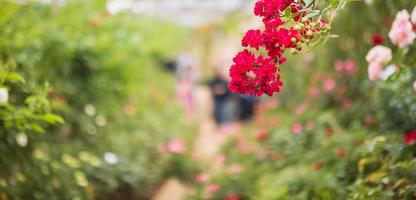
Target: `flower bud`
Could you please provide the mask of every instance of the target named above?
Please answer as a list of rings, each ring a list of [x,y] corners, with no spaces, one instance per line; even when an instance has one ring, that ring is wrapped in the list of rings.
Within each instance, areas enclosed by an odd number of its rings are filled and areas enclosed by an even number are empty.
[[[297,41],[295,37],[292,37],[291,40],[292,43],[296,43]]]
[[[306,17],[302,17],[301,20],[302,23],[305,23],[308,19]]]

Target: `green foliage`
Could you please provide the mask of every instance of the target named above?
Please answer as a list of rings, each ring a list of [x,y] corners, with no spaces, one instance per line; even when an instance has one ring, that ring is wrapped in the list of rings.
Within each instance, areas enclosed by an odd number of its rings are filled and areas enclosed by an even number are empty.
[[[61,5],[45,5],[37,3],[16,3],[0,0],[0,88],[6,88],[10,97],[8,102],[0,105],[0,199],[138,199],[148,198],[155,189],[167,176],[173,176],[172,170],[182,170],[178,178],[188,179],[195,166],[190,164],[188,157],[159,153],[156,145],[164,143],[170,138],[188,135],[193,127],[186,126],[180,108],[172,102],[174,79],[157,67],[161,60],[171,56],[171,51],[179,48],[187,32],[172,25],[123,13],[113,16],[104,9],[105,1],[66,1]],[[105,155],[116,155],[116,161],[106,161]],[[180,169],[170,169],[173,164],[184,167]]]

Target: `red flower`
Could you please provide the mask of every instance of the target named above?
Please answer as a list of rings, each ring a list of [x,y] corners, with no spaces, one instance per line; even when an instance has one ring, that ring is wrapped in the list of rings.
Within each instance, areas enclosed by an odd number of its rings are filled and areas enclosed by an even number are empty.
[[[302,17],[308,13],[302,12],[303,8],[301,1],[289,0],[258,0],[255,5],[254,14],[262,18],[264,26],[264,30],[251,30],[247,31],[241,42],[242,46],[246,48],[254,48],[250,50],[246,49],[237,54],[233,59],[234,63],[231,67],[230,72],[231,81],[229,87],[231,91],[246,94],[260,96],[264,94],[271,96],[275,93],[278,93],[283,84],[280,78],[280,65],[286,62],[286,57],[283,56],[287,49],[294,52],[302,50],[302,43],[308,43],[313,39],[315,34],[328,29],[326,21],[322,20],[317,20],[313,22],[309,19],[302,19],[302,26],[298,24],[287,27],[282,27],[283,24],[292,24],[286,22],[293,21],[298,22]],[[283,21],[281,17],[283,10],[289,8],[295,19],[284,19],[288,21]],[[258,52],[260,48],[265,49],[267,53],[267,57],[255,55],[252,51],[257,50]]]
[[[336,156],[340,158],[345,157],[347,155],[347,151],[343,148],[339,148],[336,152]]]
[[[242,40],[242,46],[247,47],[249,46],[258,50],[260,46],[264,45],[263,44],[263,39],[260,30],[250,30],[248,31],[247,31],[243,39]]]
[[[326,129],[326,133],[328,137],[329,135],[329,137],[333,135],[334,133],[334,129],[329,127],[329,128]]]
[[[324,163],[323,161],[319,161],[315,163],[314,162],[313,167],[316,171],[317,170],[321,169]]]
[[[258,132],[256,136],[256,138],[258,141],[262,141],[267,140],[269,136],[269,132],[266,130],[262,130]]]
[[[280,77],[277,68],[273,62],[272,58],[266,58],[262,56],[255,56],[246,49],[238,54],[234,59],[234,65],[231,66],[230,73],[231,81],[229,87],[231,91],[246,94],[261,96],[262,94],[266,94],[270,96],[275,92],[280,91],[280,87],[284,84],[280,81]]]
[[[371,38],[372,39],[372,43],[374,46],[379,45],[380,45],[384,42],[384,38],[379,34],[378,33],[374,33]]]
[[[404,143],[407,145],[412,146],[410,145],[415,145],[416,143],[416,130],[413,130],[404,137]]]
[[[224,196],[223,200],[240,200],[240,199],[239,195],[235,194],[230,194],[232,195],[228,195]]]

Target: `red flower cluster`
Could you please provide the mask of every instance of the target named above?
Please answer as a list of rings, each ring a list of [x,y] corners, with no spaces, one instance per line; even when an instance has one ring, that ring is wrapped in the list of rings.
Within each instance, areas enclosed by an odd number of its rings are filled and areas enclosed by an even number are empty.
[[[288,50],[295,52],[302,50],[302,44],[307,43],[314,39],[315,34],[321,32],[326,32],[328,26],[324,20],[312,21],[304,17],[308,12],[302,11],[303,5],[295,0],[260,0],[255,4],[254,14],[262,18],[264,26],[264,30],[248,30],[242,40],[242,46],[247,48],[237,54],[233,59],[234,63],[231,67],[230,72],[231,82],[229,88],[234,92],[259,96],[265,94],[272,96],[274,92],[279,92],[282,84],[280,77],[280,68],[276,65],[283,64],[286,60],[284,53]],[[257,55],[251,51],[258,50],[263,49],[267,52],[267,56]],[[283,12],[288,8],[293,17],[291,18],[282,18]],[[294,25],[290,27],[283,26],[293,19]]]
[[[404,137],[404,143],[407,145],[415,145],[416,143],[416,130],[413,130]]]
[[[239,195],[233,194],[229,195],[224,196],[223,200],[240,200],[240,199]]]

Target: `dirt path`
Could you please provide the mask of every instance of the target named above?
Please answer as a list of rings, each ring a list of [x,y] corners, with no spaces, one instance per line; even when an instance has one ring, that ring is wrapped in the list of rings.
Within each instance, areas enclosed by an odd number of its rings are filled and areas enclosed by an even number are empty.
[[[198,135],[194,143],[193,154],[194,157],[203,162],[210,163],[214,157],[218,152],[227,139],[227,135],[216,133],[215,125],[212,119],[211,120],[212,105],[210,93],[208,88],[204,87],[199,87],[196,92],[195,96],[196,108],[196,121],[199,125],[199,130]],[[165,182],[157,193],[151,200],[179,200],[184,199],[188,188],[177,179],[170,179]]]

